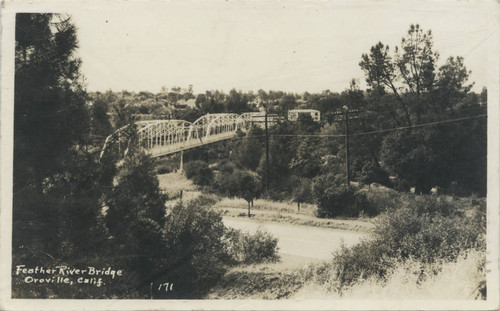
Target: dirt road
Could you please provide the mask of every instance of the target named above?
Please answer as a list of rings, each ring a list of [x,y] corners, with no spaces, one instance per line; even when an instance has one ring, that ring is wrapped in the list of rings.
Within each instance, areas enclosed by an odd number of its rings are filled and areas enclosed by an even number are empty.
[[[262,230],[267,231],[279,239],[278,245],[279,249],[279,253],[288,255],[319,259],[328,259],[332,258],[332,253],[340,248],[342,241],[348,246],[359,242],[362,237],[367,236],[367,234],[342,230],[331,229],[279,223],[259,222],[250,219],[242,218],[238,218],[224,217],[223,220],[226,226],[245,231],[254,232],[260,227]]]

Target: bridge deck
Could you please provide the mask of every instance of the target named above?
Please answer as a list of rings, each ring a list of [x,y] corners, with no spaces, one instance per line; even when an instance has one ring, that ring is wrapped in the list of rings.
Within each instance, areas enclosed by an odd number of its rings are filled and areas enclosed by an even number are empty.
[[[158,157],[176,153],[187,150],[204,145],[220,141],[229,139],[234,137],[234,132],[225,132],[227,133],[222,133],[214,135],[211,135],[206,138],[202,139],[192,139],[188,141],[185,141],[178,143],[162,146],[154,147],[149,149],[145,149],[147,153],[153,157]]]

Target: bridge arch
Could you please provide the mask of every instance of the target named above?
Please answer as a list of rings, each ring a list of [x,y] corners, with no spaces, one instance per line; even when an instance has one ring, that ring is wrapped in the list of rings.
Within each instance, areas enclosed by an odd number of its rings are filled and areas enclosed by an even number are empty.
[[[151,120],[139,121],[135,123],[135,128],[132,124],[122,127],[107,137],[103,148],[101,152],[101,158],[107,148],[114,143],[118,143],[119,151],[121,144],[126,143],[126,151],[130,143],[130,139],[133,135],[132,131],[136,131],[137,135],[137,143],[149,154],[154,157],[170,154],[214,142],[228,139],[234,136],[237,130],[245,131],[250,123],[253,114],[247,113],[241,115],[230,113],[220,113],[216,114],[208,114],[201,117],[192,123],[184,120]]]
[[[153,156],[174,151],[182,147],[188,139],[190,131],[192,127],[192,123],[182,120],[155,120],[140,128],[138,132],[139,145],[146,150]]]

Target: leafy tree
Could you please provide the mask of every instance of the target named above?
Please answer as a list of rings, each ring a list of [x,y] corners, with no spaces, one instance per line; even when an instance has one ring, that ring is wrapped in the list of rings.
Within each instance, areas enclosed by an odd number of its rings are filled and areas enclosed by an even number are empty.
[[[201,111],[199,110],[188,107],[184,109],[174,109],[172,115],[173,119],[189,121],[189,122],[193,122],[203,115]]]
[[[362,168],[360,176],[360,182],[369,185],[372,183],[378,183],[385,186],[389,186],[390,184],[389,174],[379,165],[372,162],[367,162]]]
[[[300,142],[297,148],[295,156],[290,163],[290,167],[297,176],[311,178],[317,175],[320,169],[321,160],[318,153],[314,149],[315,142],[310,139],[308,140],[304,140]]]
[[[389,47],[380,42],[370,49],[370,54],[363,54],[360,66],[365,72],[368,85],[376,92],[382,94],[388,91],[394,95],[403,114],[397,117],[399,122],[403,122],[407,125],[412,126],[416,120],[417,124],[423,111],[423,103],[422,94],[429,91],[433,88],[435,77],[435,64],[438,60],[439,54],[433,50],[433,39],[431,31],[426,32],[418,25],[411,25],[406,36],[401,41],[401,46],[399,50],[396,46],[394,59],[390,56]],[[414,121],[411,116],[414,112]]]
[[[127,103],[126,99],[122,97],[120,97],[112,107],[115,113],[116,113],[115,124],[115,128],[118,129],[131,123],[135,120],[134,117],[134,113],[136,113],[136,109]]]
[[[251,111],[248,107],[248,100],[246,96],[240,92],[238,92],[234,89],[232,89],[227,97],[224,103],[226,113],[227,112],[239,114],[246,111]]]
[[[320,129],[320,124],[317,122],[313,121],[312,116],[309,114],[299,114],[297,121],[295,124],[297,129],[297,133],[305,135],[309,134],[313,134]]]
[[[228,170],[220,175],[218,183],[220,188],[224,194],[230,197],[237,197],[242,198],[246,200],[248,204],[248,217],[251,217],[250,210],[250,204],[253,204],[253,200],[259,196],[261,192],[261,180],[256,174],[248,172],[243,170],[237,169]]]
[[[396,57],[395,61],[399,71],[400,77],[410,92],[418,97],[424,92],[432,90],[435,77],[435,64],[439,57],[439,54],[433,50],[433,37],[430,30],[426,32],[417,24],[415,25],[411,24],[406,36],[401,39],[401,52],[396,47]]]
[[[410,131],[400,131],[392,133],[386,136],[381,150],[382,161],[389,169],[399,177],[407,180],[410,184],[415,186],[416,193],[427,193],[436,183],[434,171],[439,164],[436,157],[435,150],[432,149],[433,140],[437,139],[438,135],[437,130],[421,129]]]
[[[165,229],[167,251],[165,272],[160,279],[174,283],[174,291],[161,294],[156,298],[199,298],[221,277],[225,270],[225,265],[230,263],[227,246],[224,242],[224,238],[226,231],[220,213],[213,210],[204,198],[200,197],[184,205],[180,203],[168,211]]]
[[[437,77],[436,89],[433,97],[435,105],[434,110],[437,113],[443,113],[444,111],[452,109],[455,105],[463,100],[474,84],[466,84],[470,73],[465,67],[463,57],[449,57],[446,62],[446,64],[440,67]]]
[[[112,127],[109,118],[107,114],[109,108],[108,104],[105,99],[101,95],[94,100],[91,109],[91,134],[96,138],[98,143],[102,144],[107,136],[112,133]]]
[[[192,180],[196,185],[205,186],[209,185],[213,178],[213,170],[209,167],[207,162],[199,160],[194,160],[196,161],[189,162],[185,164],[184,169],[186,177]]]
[[[265,101],[264,102],[268,100],[269,99],[268,95],[265,90],[261,89],[258,90],[258,95],[261,101]]]
[[[319,110],[321,113],[322,119],[329,123],[333,123],[334,119],[332,114],[341,109],[344,105],[340,98],[340,94],[336,93],[330,93],[326,94],[309,94],[306,100],[310,103],[311,108]]]
[[[257,171],[259,175],[265,183],[269,182],[269,190],[277,194],[287,187],[289,179],[291,173],[290,164],[294,155],[294,150],[290,143],[290,138],[285,136],[271,136],[269,143],[269,181],[266,180],[266,164],[265,153],[262,157]],[[280,135],[293,134],[293,128],[289,122],[285,122],[276,125],[273,129],[273,133]]]
[[[387,92],[386,88],[392,91],[401,105],[406,115],[406,120],[409,126],[411,123],[407,104],[403,102],[396,86],[396,82],[397,76],[396,67],[389,53],[389,46],[384,46],[383,42],[378,42],[376,45],[371,47],[370,54],[362,54],[362,60],[359,65],[364,72],[365,70],[366,82],[376,94],[383,94]],[[400,122],[398,117],[398,123]]]
[[[131,289],[136,289],[143,295],[148,294],[150,284],[164,268],[166,264],[165,259],[167,251],[165,238],[162,233],[165,223],[165,205],[166,196],[160,192],[158,180],[154,174],[154,163],[152,159],[142,154],[135,152],[130,152],[125,159],[124,164],[119,172],[117,182],[107,203],[108,207],[105,218],[106,224],[113,239],[115,256],[126,269],[129,276],[129,285]]]
[[[245,136],[241,137],[237,137],[237,142],[233,146],[231,156],[244,167],[251,170],[255,171],[259,165],[263,152],[264,152],[263,141],[264,130],[262,128],[254,126],[247,132]]]
[[[286,116],[289,110],[293,109],[296,107],[296,103],[295,96],[291,94],[287,94],[280,98],[279,104],[280,106],[280,111],[282,115]]]
[[[486,104],[487,102],[487,89],[488,88],[484,87],[483,88],[480,95],[481,103],[482,104]]]
[[[449,57],[445,64],[437,69],[438,53],[433,50],[433,40],[431,31],[424,32],[418,25],[411,25],[406,36],[401,41],[400,49],[396,47],[394,57],[390,56],[389,47],[379,43],[372,47],[369,54],[363,54],[360,64],[366,75],[366,80],[371,88],[367,104],[377,112],[377,123],[375,129],[365,128],[369,131],[391,126],[386,116],[392,118],[393,126],[411,126],[415,124],[472,116],[482,113],[478,98],[468,93],[473,85],[467,82],[470,72],[465,68],[463,57]],[[447,188],[454,184],[461,184],[459,192],[466,193],[472,190],[484,193],[485,183],[478,178],[468,178],[464,176],[477,176],[479,172],[485,172],[485,131],[480,129],[484,120],[468,120],[460,123],[456,126],[450,125],[413,129],[403,132],[388,134],[383,140],[380,158],[387,169],[401,180],[415,186],[418,192],[426,192],[433,186],[438,185]],[[373,156],[373,164],[377,165],[380,161],[372,148],[370,148]],[[477,180],[481,187],[476,187],[467,182],[467,180]],[[370,142],[366,142],[361,145],[370,146]],[[466,132],[475,135],[472,139]],[[377,138],[379,145],[381,136]]]

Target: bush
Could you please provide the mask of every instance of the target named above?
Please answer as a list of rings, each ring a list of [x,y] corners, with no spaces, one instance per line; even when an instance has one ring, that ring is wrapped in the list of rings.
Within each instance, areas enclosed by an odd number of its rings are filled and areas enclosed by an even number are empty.
[[[206,194],[202,194],[195,199],[191,201],[189,205],[191,206],[206,207],[210,207],[214,205],[219,200],[216,195]]]
[[[365,197],[361,194],[357,195],[352,188],[347,187],[339,175],[328,174],[326,175],[322,175],[315,178],[312,185],[312,193],[317,205],[317,211],[316,216],[320,218],[328,218],[340,216],[355,217],[359,216],[360,211],[365,210],[371,214],[372,212]]]
[[[166,165],[160,165],[155,168],[155,173],[158,174],[167,174],[171,172],[170,168]]]
[[[231,261],[223,238],[225,230],[220,213],[210,209],[211,202],[210,198],[202,197],[190,202],[186,205],[179,203],[168,212],[165,229],[165,234],[167,242],[167,260],[168,266],[165,270],[165,274],[160,276],[157,281],[174,283],[174,291],[160,294],[157,298],[199,298],[210,289],[225,272],[225,265]]]
[[[178,164],[178,159],[168,158],[156,158],[154,162],[155,164],[155,170],[154,170],[156,174],[167,174],[177,170],[178,168],[179,162]]]
[[[361,189],[355,192],[356,197],[362,194],[363,198],[358,198],[360,211],[364,210],[369,216],[374,216],[380,213],[388,211],[394,211],[402,207],[406,207],[415,210],[419,215],[424,214],[438,214],[442,216],[453,215],[457,216],[462,215],[467,206],[474,206],[482,204],[479,199],[474,202],[470,202],[465,199],[459,199],[441,195],[416,195],[405,193],[400,193],[394,190],[384,187],[379,186],[375,187],[373,185],[370,189],[366,188]]]
[[[374,240],[364,240],[350,248],[343,245],[334,255],[331,270],[333,273],[334,286],[333,290],[340,290],[353,284],[360,280],[373,276],[383,278],[388,270],[394,266],[396,261],[387,255],[390,251],[385,244],[380,244]],[[322,281],[325,283],[329,281],[327,278]]]
[[[410,192],[411,187],[409,182],[404,179],[399,178],[395,178],[393,181],[394,189],[395,189],[400,192]]]
[[[387,212],[379,217],[373,239],[364,241],[351,248],[344,247],[334,255],[333,268],[338,279],[338,289],[351,285],[361,279],[365,279],[372,276],[384,277],[387,271],[397,263],[412,259],[426,264],[443,260],[448,261],[456,260],[460,253],[465,250],[474,249],[485,251],[485,237],[486,227],[485,218],[480,216],[483,212],[480,205],[475,208],[475,216],[467,217],[458,212],[443,212],[444,203],[430,203],[433,201],[427,199],[413,202],[413,206],[404,207]]]
[[[391,183],[389,177],[389,173],[379,166],[372,162],[368,162],[362,167],[361,172],[360,181],[364,184],[368,184],[377,183],[388,187]]]
[[[365,215],[363,216],[373,217],[379,215],[381,211],[380,207],[370,202],[365,194],[361,192],[355,190],[354,194],[356,207],[355,206],[355,210],[359,211],[359,213]]]
[[[212,169],[208,165],[208,163],[200,160],[189,162],[184,165],[184,169],[186,177],[192,180],[194,184],[201,186],[207,186],[212,182],[213,178],[213,173]]]
[[[226,233],[226,237],[228,253],[231,258],[233,263],[246,264],[256,264],[266,262],[274,262],[279,260],[277,242],[278,244],[278,239],[274,237],[269,233],[264,231],[258,230],[253,234],[247,232],[243,233],[242,231],[233,229],[228,229]]]

